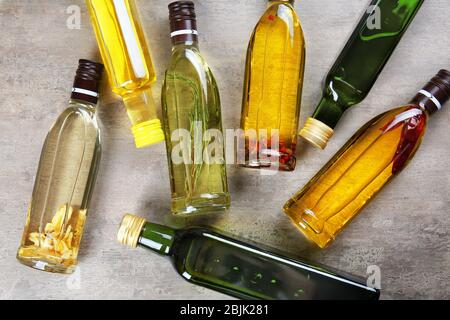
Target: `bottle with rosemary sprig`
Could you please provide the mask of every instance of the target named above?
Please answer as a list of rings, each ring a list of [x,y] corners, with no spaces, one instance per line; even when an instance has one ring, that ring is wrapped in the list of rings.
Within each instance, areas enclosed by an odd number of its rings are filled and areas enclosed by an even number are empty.
[[[177,1],[169,5],[172,45],[172,56],[165,77],[162,93],[163,116],[172,193],[172,213],[183,215],[222,211],[228,208],[230,203],[226,174],[225,157],[219,93],[213,74],[199,51],[194,4],[190,1]]]

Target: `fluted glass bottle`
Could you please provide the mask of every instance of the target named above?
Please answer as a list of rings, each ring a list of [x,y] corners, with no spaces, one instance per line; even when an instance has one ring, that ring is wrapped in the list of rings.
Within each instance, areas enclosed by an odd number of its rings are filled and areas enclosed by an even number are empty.
[[[161,123],[157,116],[156,107],[152,95],[151,88],[156,79],[155,71],[140,20],[133,0],[86,0],[92,24],[100,51],[109,79],[113,91],[122,97],[132,126],[132,130],[137,148],[142,148],[152,144],[164,141],[164,135],[161,128]]]
[[[423,0],[372,0],[356,28],[326,77],[322,98],[313,115],[307,121],[300,134],[306,141],[323,150],[334,133],[334,129],[345,111],[349,108],[363,101],[370,91],[399,42],[422,5]]]
[[[302,91],[305,60],[305,41],[300,22],[293,6],[294,1],[270,0],[267,9],[254,29],[248,48],[246,66],[241,121],[241,127],[245,133],[245,150],[238,149],[243,155],[237,154],[239,163],[251,168],[272,167],[287,171],[293,171],[297,162],[295,156],[297,141],[297,137]]]
[[[450,71],[441,70],[418,94],[409,104],[399,107],[375,117],[360,129],[307,185],[285,204],[284,210],[303,234],[318,245],[323,248],[332,242],[336,236],[386,184],[404,169],[414,155],[422,140],[428,120],[428,116],[438,110],[450,98]]]
[[[172,196],[172,213],[177,214],[189,214],[218,211],[228,208],[230,203],[227,180],[219,93],[215,79],[209,67],[200,53],[198,45],[194,7],[193,3],[189,1],[180,1],[169,4],[173,46],[172,55],[166,73],[162,93],[162,102],[168,161],[170,173]]]
[[[20,247],[17,254],[18,260],[24,264],[38,269],[52,272],[69,273],[73,271],[76,264],[80,242],[95,181],[101,153],[100,142],[100,134],[96,118],[96,106],[98,94],[98,86],[103,66],[87,60],[81,60],[77,73],[69,106],[59,117],[47,135],[42,151],[25,228]]]
[[[138,246],[166,256],[170,256],[177,272],[186,280],[191,283],[209,288],[242,299],[287,300],[317,300],[321,299],[340,300],[377,300],[380,294],[379,290],[371,288],[352,277],[342,276],[321,267],[314,266],[271,250],[265,249],[247,242],[231,238],[213,229],[196,227],[178,230],[148,222],[144,219],[127,214],[123,219],[117,237],[119,242],[134,248]]]

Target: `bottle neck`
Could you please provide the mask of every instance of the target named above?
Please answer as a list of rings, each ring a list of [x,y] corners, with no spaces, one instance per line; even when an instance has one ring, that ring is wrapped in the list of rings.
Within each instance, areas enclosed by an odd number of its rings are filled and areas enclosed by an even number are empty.
[[[183,47],[186,48],[192,48],[199,49],[198,41],[179,41],[173,43],[172,50],[177,50],[175,49]]]
[[[173,45],[181,43],[188,44],[196,44],[198,41],[198,36],[196,19],[195,6],[192,1],[175,1],[168,5],[169,11],[169,17],[171,37]]]
[[[103,65],[89,60],[84,59],[80,59],[78,67],[72,88],[72,92],[71,97],[72,100],[78,100],[82,102],[88,103],[95,106],[97,104],[99,97],[99,93],[100,81],[103,69]]]
[[[417,95],[412,99],[411,103],[417,105],[427,112],[428,115],[431,115],[437,111],[439,111],[450,98],[450,71],[442,69],[417,93]]]
[[[174,229],[164,226],[147,222],[142,228],[141,234],[138,239],[138,245],[156,252],[163,255],[171,255],[176,231]]]
[[[312,117],[317,120],[320,121],[329,127],[333,129],[337,124],[345,111],[343,109],[338,102],[333,100],[326,96],[321,98],[321,100],[316,109]]]
[[[192,19],[187,19],[185,20],[179,20],[171,21],[171,34],[170,34],[173,46],[180,44],[198,46],[198,33],[197,29],[196,20]]]
[[[443,106],[444,102],[436,96],[436,92],[433,92],[436,90],[430,90],[430,88],[424,88],[418,92],[416,96],[412,99],[410,103],[418,106],[428,114],[429,116],[440,110]]]

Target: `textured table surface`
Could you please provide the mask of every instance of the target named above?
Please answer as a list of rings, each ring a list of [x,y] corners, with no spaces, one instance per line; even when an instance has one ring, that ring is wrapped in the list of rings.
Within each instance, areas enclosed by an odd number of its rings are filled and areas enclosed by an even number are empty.
[[[78,58],[98,59],[97,48],[84,3],[80,0],[0,0],[0,25],[2,32],[0,47],[0,138],[1,142],[0,193],[0,299],[75,299],[184,299],[205,299],[228,298],[221,294],[189,284],[181,279],[171,267],[169,259],[142,250],[132,250],[118,244],[115,239],[117,227],[125,212],[135,213],[155,222],[175,225],[208,223],[226,231],[365,278],[368,266],[378,266],[381,271],[382,299],[413,299],[450,298],[450,240],[449,236],[450,178],[450,110],[443,110],[433,118],[422,147],[409,167],[396,179],[355,219],[327,250],[319,250],[307,242],[280,210],[284,202],[310,179],[352,134],[363,123],[386,109],[407,102],[423,84],[441,68],[449,68],[450,31],[450,2],[446,0],[430,0],[425,3],[367,99],[345,115],[335,136],[327,149],[321,152],[300,144],[299,162],[295,173],[280,173],[274,176],[262,176],[259,172],[229,166],[229,179],[233,202],[231,211],[218,217],[176,221],[169,215],[169,183],[164,144],[136,151],[129,130],[129,123],[122,104],[105,84],[99,109],[103,143],[103,157],[80,254],[79,270],[75,276],[49,274],[24,267],[16,261],[15,256],[21,236],[42,145],[48,129],[66,106]],[[196,0],[202,52],[215,72],[221,92],[225,128],[239,127],[245,51],[253,28],[266,6],[266,0],[231,1],[227,0]],[[307,40],[307,61],[301,119],[302,124],[311,113],[320,96],[323,79],[369,0],[301,0],[296,5]],[[167,0],[136,0],[160,79],[154,89],[154,97],[159,100],[162,75],[170,57]],[[75,4],[81,8],[81,29],[67,28],[68,8]]]

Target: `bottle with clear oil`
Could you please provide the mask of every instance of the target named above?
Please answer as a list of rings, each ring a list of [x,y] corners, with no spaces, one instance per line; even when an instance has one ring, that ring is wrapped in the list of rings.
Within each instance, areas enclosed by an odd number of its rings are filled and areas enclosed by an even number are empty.
[[[303,234],[322,248],[330,244],[338,234],[382,188],[403,170],[415,154],[421,143],[430,116],[440,109],[450,97],[450,72],[442,69],[409,103],[386,112],[374,118],[360,129],[307,185],[285,204],[284,210]]]
[[[164,141],[164,137],[160,121],[157,116],[156,108],[151,91],[151,86],[156,80],[156,75],[142,27],[133,0],[86,0],[87,5],[101,54],[109,79],[110,84],[114,92],[122,97],[129,117],[132,124],[132,130],[137,148],[141,148]]]
[[[96,108],[99,84],[103,68],[101,64],[86,60],[80,60],[68,108],[61,114],[47,135],[42,151],[25,228],[17,257],[20,262],[34,268],[51,272],[66,273],[71,273],[76,266],[78,253],[89,204],[95,181],[101,153],[100,140],[100,134],[96,117]]]
[[[302,94],[305,59],[305,41],[300,21],[294,9],[294,0],[269,0],[268,7],[256,26],[253,33],[248,47],[242,108],[241,127],[245,132],[245,166],[252,168],[276,167],[280,170],[291,171],[295,169],[296,163],[296,156],[297,134]],[[278,135],[277,139],[273,138]]]
[[[189,215],[222,211],[228,208],[230,204],[230,196],[228,190],[220,99],[217,85],[213,73],[200,52],[198,41],[194,3],[190,1],[178,1],[169,4],[172,45],[172,55],[166,72],[162,93],[162,102],[168,161],[170,173],[172,196],[172,212],[176,214]]]

